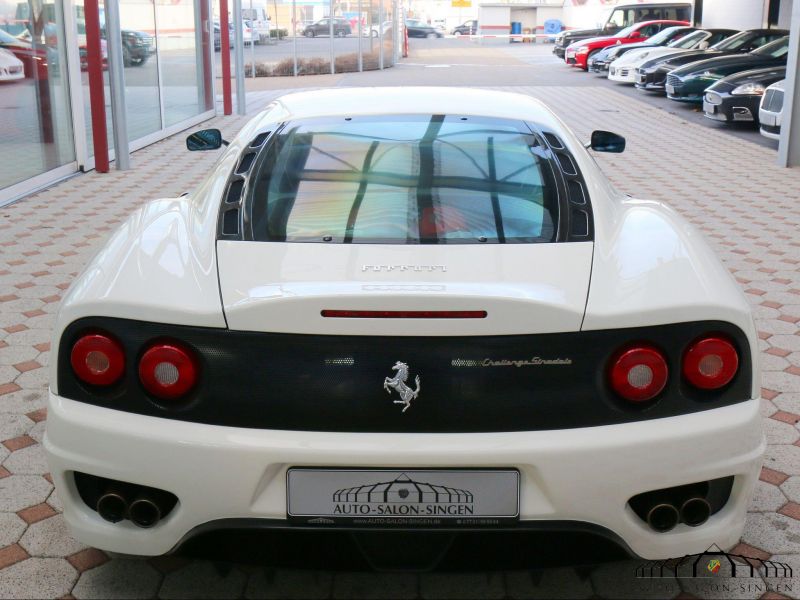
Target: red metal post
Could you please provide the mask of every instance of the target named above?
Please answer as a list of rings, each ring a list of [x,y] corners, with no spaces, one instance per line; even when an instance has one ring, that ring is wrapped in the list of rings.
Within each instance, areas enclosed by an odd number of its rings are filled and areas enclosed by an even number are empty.
[[[101,43],[98,0],[85,0],[84,4],[85,26],[87,42],[87,55],[92,132],[95,161],[95,167],[98,172],[105,173],[109,171],[109,160],[104,93],[103,62]]]
[[[100,10],[98,6],[98,0],[85,0],[83,7],[84,15],[86,22],[86,60],[88,64],[89,78],[89,105],[92,116],[92,140],[94,144],[94,168],[100,173],[108,173],[108,133],[106,129],[106,114],[105,83],[103,79],[103,52],[100,46]]]
[[[220,0],[220,42],[222,69],[223,105],[224,115],[232,115],[232,103],[231,82],[229,25],[228,16],[228,0]]]

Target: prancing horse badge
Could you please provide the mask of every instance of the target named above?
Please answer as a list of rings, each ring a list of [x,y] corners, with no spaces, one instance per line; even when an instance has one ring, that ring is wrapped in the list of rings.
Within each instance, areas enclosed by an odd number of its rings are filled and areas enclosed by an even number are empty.
[[[403,362],[397,361],[392,368],[393,371],[397,371],[396,375],[392,378],[386,377],[383,386],[386,391],[391,395],[391,388],[395,389],[400,396],[400,400],[394,400],[394,404],[400,404],[404,405],[402,411],[403,413],[410,407],[411,401],[417,398],[421,388],[421,384],[419,375],[415,376],[416,390],[412,390],[406,383],[409,375],[409,366]]]

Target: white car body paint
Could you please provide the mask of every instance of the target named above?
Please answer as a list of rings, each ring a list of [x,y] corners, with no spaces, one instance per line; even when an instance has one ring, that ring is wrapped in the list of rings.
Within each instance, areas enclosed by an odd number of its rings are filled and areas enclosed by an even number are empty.
[[[4,49],[0,49],[0,82],[9,82],[24,79],[25,75],[23,62],[18,59],[14,54],[9,51]]]
[[[644,63],[659,57],[665,57],[671,55],[675,55],[694,50],[688,50],[666,47],[652,47],[634,50],[627,52],[614,61],[609,66],[608,79],[614,81],[626,83],[635,83],[636,70]]]
[[[521,471],[521,520],[575,520],[600,525],[617,534],[639,556],[655,559],[700,552],[713,543],[729,548],[739,541],[749,497],[758,477],[764,445],[760,427],[756,332],[746,300],[701,235],[663,202],[630,199],[613,188],[578,138],[540,102],[523,95],[456,88],[381,88],[304,92],[281,97],[244,127],[190,196],[150,203],[134,213],[87,266],[66,295],[56,321],[51,354],[50,398],[45,448],[68,525],[79,540],[96,547],[122,553],[156,555],[169,551],[196,527],[222,518],[286,518],[285,470],[291,466],[364,467],[510,467]],[[234,428],[136,415],[61,398],[56,379],[60,335],[71,322],[89,315],[206,327],[301,333],[384,335],[477,335],[610,329],[714,319],[734,324],[746,334],[752,353],[753,383],[751,396],[731,406],[668,418],[597,427],[527,432],[433,434],[332,433]],[[288,119],[355,114],[459,114],[530,120],[557,134],[571,151],[586,183],[594,215],[594,243],[436,247],[216,242],[218,211],[228,176],[251,139]],[[730,501],[700,528],[681,525],[666,533],[652,532],[625,504],[632,495],[654,489],[735,475]],[[73,470],[168,489],[180,499],[169,516],[152,529],[138,529],[129,522],[108,523],[82,502],[72,477]],[[381,319],[321,319],[321,308],[421,310],[487,310],[490,318],[461,323]],[[363,265],[446,265],[446,271],[363,270]]]
[[[765,108],[765,104],[764,100],[768,97],[767,90],[776,90],[783,93],[785,89],[785,80],[781,80],[767,87],[764,94],[759,111],[760,131],[761,135],[770,139],[776,140],[780,140],[780,133],[766,131],[762,125],[766,125],[780,128],[782,124],[783,104],[781,105],[781,109],[777,111]]]

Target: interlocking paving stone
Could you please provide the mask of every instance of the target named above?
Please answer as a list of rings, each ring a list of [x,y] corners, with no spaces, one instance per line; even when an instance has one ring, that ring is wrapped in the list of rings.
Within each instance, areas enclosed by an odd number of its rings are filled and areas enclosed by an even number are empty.
[[[68,593],[71,589],[77,577],[76,572],[66,560],[59,558],[29,558],[0,571],[0,589],[6,598],[58,598]]]
[[[749,513],[742,538],[744,542],[773,554],[800,554],[800,521],[794,519],[781,514],[773,513]]]
[[[20,545],[33,556],[61,557],[71,555],[85,548],[85,545],[77,541],[69,535],[63,516],[59,514],[30,525],[20,540]]]
[[[753,497],[750,504],[749,511],[763,512],[767,511],[774,512],[786,503],[786,496],[782,493],[781,488],[759,480],[755,488]]]
[[[800,503],[800,476],[792,476],[780,485],[781,489],[789,501]]]
[[[244,598],[253,599],[265,598],[272,599],[298,600],[309,599],[322,599],[331,597],[333,586],[334,573],[326,572],[281,569],[279,570],[263,569],[250,576]],[[379,589],[372,592],[379,593]]]
[[[215,566],[208,562],[196,562],[165,576],[163,584],[158,595],[165,600],[173,599],[238,598],[243,594],[247,578],[241,570],[235,568],[225,573],[221,573]]]
[[[162,575],[144,560],[118,558],[82,573],[72,591],[72,595],[80,599],[128,599],[151,598],[155,597],[162,580]]]
[[[17,474],[34,474],[41,475],[50,471],[46,462],[43,448],[39,443],[14,452],[3,462],[3,466],[12,473]]]
[[[42,477],[25,475],[11,475],[0,479],[0,511],[17,512],[27,507],[35,505],[45,501],[52,489],[52,485]]]
[[[0,512],[0,547],[5,547],[17,542],[25,530],[27,525],[19,516],[13,513],[4,512]]]
[[[506,591],[509,598],[521,600],[528,599],[571,599],[588,598],[594,595],[589,577],[581,577],[573,568],[562,568],[545,570],[506,572],[505,577]]]

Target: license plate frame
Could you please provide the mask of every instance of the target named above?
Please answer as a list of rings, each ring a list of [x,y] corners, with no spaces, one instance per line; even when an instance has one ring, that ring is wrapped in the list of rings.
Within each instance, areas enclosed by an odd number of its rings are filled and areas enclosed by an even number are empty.
[[[716,115],[717,113],[718,106],[710,103],[704,100],[703,105],[703,109],[705,113],[712,115]]]
[[[520,494],[520,473],[512,468],[483,469],[477,468],[427,469],[292,467],[286,470],[286,513],[288,521],[308,525],[343,525],[371,527],[479,527],[514,524],[519,520]]]
[[[670,85],[671,84],[666,84],[665,88],[668,95],[673,95],[675,94],[675,90],[674,86]]]

